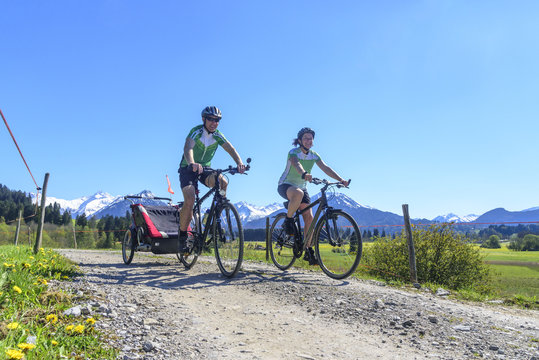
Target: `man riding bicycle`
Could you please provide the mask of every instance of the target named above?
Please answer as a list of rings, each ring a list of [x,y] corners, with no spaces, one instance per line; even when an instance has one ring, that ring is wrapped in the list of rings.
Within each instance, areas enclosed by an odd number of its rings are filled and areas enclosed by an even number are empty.
[[[190,222],[192,218],[196,190],[198,190],[198,184],[197,179],[206,186],[211,188],[215,185],[216,175],[210,167],[212,160],[219,145],[228,152],[237,165],[239,173],[244,173],[245,167],[238,153],[232,145],[217,128],[222,117],[221,111],[216,106],[208,106],[203,109],[201,114],[203,124],[193,127],[186,138],[181,164],[178,171],[184,202],[180,212],[180,223],[179,244],[181,252],[190,252],[186,241],[188,236],[187,231]],[[225,177],[219,175],[219,182],[221,190],[226,191],[228,183]]]
[[[310,197],[306,188],[306,183],[312,181],[312,176],[310,173],[315,163],[325,174],[347,186],[348,182],[343,179],[332,169],[324,163],[319,155],[311,149],[315,135],[315,131],[310,128],[304,127],[298,133],[296,139],[293,140],[293,145],[298,147],[291,149],[288,154],[286,168],[279,180],[278,187],[278,194],[289,201],[287,212],[287,216],[283,224],[285,231],[288,235],[294,235],[294,224],[293,217],[296,211],[305,209],[310,203]],[[306,248],[304,260],[308,261],[310,265],[316,265],[317,263],[312,246],[312,238],[306,239]],[[308,229],[313,221],[312,209],[309,209],[302,214],[304,221],[304,229]]]

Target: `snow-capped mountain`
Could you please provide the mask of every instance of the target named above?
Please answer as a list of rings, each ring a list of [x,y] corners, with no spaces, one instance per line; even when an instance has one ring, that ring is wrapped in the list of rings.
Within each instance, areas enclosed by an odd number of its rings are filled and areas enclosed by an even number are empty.
[[[46,206],[56,203],[60,204],[61,212],[70,211],[73,218],[84,213],[85,213],[87,217],[91,217],[95,213],[115,201],[120,196],[113,196],[104,192],[98,192],[91,196],[86,196],[71,200],[65,200],[47,196],[46,201]],[[32,198],[35,198],[35,194],[31,194]],[[41,193],[38,200],[40,202]]]
[[[478,218],[478,215],[472,214],[467,215],[462,217],[457,215],[453,213],[449,213],[449,214],[438,216],[431,220],[434,222],[447,223],[453,222],[458,223],[468,222],[472,222]]]
[[[262,218],[264,218],[274,212],[284,209],[283,205],[278,203],[274,203],[266,206],[258,206],[247,203],[243,201],[234,204],[238,211],[241,219],[243,223]]]
[[[350,214],[355,219],[359,226],[386,225],[394,225],[403,223],[402,216],[391,213],[378,210],[372,207],[360,204],[345,194],[337,192],[333,194],[327,194],[329,205],[335,208],[341,209]],[[244,228],[265,228],[265,217],[245,222],[244,223]],[[266,216],[272,217],[284,210],[281,206],[280,208]],[[320,193],[312,196],[312,201],[314,201],[320,197]],[[313,213],[316,211],[317,207],[313,207]]]

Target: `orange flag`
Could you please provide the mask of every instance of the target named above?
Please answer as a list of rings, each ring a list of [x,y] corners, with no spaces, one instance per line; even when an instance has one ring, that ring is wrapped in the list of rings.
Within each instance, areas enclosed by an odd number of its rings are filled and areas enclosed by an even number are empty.
[[[174,191],[172,190],[170,181],[168,177],[168,175],[166,175],[166,177],[168,185],[168,191],[170,194],[174,194]]]

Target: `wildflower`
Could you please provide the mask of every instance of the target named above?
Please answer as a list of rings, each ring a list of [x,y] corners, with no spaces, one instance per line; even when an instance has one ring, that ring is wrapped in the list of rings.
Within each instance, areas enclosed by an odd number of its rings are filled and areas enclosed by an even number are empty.
[[[13,330],[17,329],[19,327],[19,323],[16,322],[12,322],[7,325],[7,327],[8,329]]]
[[[49,322],[50,322],[54,324],[55,323],[59,320],[58,319],[57,315],[53,314],[49,314],[48,316],[47,314],[46,321]]]
[[[6,351],[6,355],[8,356],[8,359],[21,359],[24,357],[24,353],[18,350],[11,349]]]
[[[85,326],[83,325],[80,325],[76,326],[73,330],[74,332],[78,332],[76,333],[82,334],[85,328]]]
[[[96,320],[93,318],[91,317],[87,319],[86,322],[91,325],[95,324]]]
[[[35,348],[36,345],[34,344],[25,343],[21,343],[17,345],[18,347],[24,351],[25,350],[31,350],[31,349]]]
[[[51,344],[54,346],[58,345],[58,342],[55,340],[51,340]]]
[[[33,260],[34,259],[36,259],[32,256],[28,257]]]
[[[65,330],[67,331],[71,331],[73,329],[74,325],[69,325],[67,326],[66,326]]]
[[[62,275],[62,279],[69,279],[69,277],[64,275],[63,277]]]
[[[13,290],[20,294],[21,292],[22,294],[22,292],[21,288],[15,285],[14,287],[13,285]]]
[[[24,268],[29,268],[32,266],[28,263],[23,263]]]

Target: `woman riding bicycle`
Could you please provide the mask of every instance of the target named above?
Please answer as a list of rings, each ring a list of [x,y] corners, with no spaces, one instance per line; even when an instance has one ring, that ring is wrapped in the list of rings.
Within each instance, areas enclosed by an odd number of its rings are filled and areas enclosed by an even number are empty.
[[[319,155],[311,149],[315,135],[315,131],[310,128],[306,127],[298,131],[297,138],[293,140],[293,145],[297,146],[288,152],[287,162],[285,170],[279,180],[278,189],[278,194],[289,201],[286,218],[283,225],[286,233],[289,235],[294,235],[294,227],[293,216],[298,209],[302,210],[308,206],[311,201],[306,188],[306,183],[312,180],[311,170],[316,163],[321,170],[330,177],[342,183],[343,185],[348,186],[348,182],[341,177],[332,169],[324,163]],[[310,265],[316,265],[317,263],[312,246],[312,240],[310,238],[306,240],[306,248],[304,260],[308,261]],[[309,209],[301,215],[303,215],[305,229],[309,228],[313,220],[313,215],[311,209]]]

